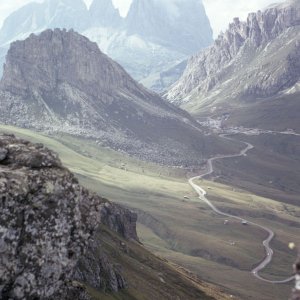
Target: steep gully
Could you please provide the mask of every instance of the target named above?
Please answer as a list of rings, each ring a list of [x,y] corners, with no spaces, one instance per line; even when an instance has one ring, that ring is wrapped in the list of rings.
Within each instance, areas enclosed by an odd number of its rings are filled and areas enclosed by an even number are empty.
[[[254,268],[251,272],[253,276],[260,280],[268,283],[277,284],[282,284],[287,283],[294,280],[295,276],[292,276],[286,279],[276,281],[274,280],[269,280],[259,275],[259,272],[266,268],[272,261],[274,252],[270,245],[275,236],[275,234],[272,230],[267,227],[261,225],[247,220],[238,216],[233,215],[223,212],[219,209],[206,197],[207,193],[203,188],[194,182],[195,181],[203,178],[208,175],[210,175],[214,172],[213,163],[214,161],[229,158],[233,158],[238,157],[247,156],[247,152],[254,148],[254,146],[246,142],[242,142],[247,146],[237,154],[227,155],[219,155],[209,159],[207,162],[207,171],[200,175],[189,179],[189,183],[199,196],[199,199],[207,204],[213,211],[219,215],[230,218],[235,219],[242,222],[247,222],[248,225],[257,227],[267,232],[268,236],[262,243],[265,250],[265,256],[260,264]],[[227,137],[226,134],[219,135],[225,139],[234,140]]]

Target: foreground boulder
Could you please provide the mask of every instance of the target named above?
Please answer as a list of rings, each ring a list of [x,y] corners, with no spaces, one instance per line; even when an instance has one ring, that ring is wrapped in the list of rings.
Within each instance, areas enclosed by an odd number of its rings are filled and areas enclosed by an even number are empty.
[[[0,207],[1,211],[0,220],[0,299],[71,299],[75,294],[77,299],[90,299],[82,286],[74,284],[73,279],[79,276],[92,287],[95,278],[87,271],[78,271],[79,259],[84,260],[84,253],[90,248],[97,246],[97,250],[101,252],[101,246],[91,239],[99,224],[103,224],[127,239],[137,239],[135,227],[136,216],[127,210],[117,206],[98,196],[90,193],[79,185],[77,179],[67,169],[63,167],[57,155],[40,144],[33,144],[10,135],[0,135]],[[114,291],[125,287],[126,283],[119,269],[109,262],[104,253],[98,260],[93,262],[94,268],[98,269],[96,287]]]

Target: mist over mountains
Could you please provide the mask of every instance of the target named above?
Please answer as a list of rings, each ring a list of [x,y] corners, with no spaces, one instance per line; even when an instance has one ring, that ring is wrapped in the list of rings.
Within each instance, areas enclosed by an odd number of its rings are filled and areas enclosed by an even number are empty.
[[[88,10],[83,0],[47,0],[42,3],[31,3],[14,12],[6,19],[0,32],[0,61],[4,62],[4,57],[9,45],[13,41],[26,38],[32,33],[37,33],[47,29],[62,28],[73,29],[83,34],[99,45],[100,49],[121,64],[136,80],[141,81],[146,86],[160,91],[178,79],[178,73],[165,72],[185,60],[192,54],[209,45],[212,41],[212,30],[201,0],[179,1],[134,0],[126,18],[121,17],[119,11],[113,5],[112,0],[94,0]]]

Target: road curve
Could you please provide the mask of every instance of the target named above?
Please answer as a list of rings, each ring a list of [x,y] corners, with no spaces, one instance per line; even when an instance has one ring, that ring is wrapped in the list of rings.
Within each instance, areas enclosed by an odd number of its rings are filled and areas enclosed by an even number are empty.
[[[235,219],[242,222],[245,221],[250,225],[260,228],[268,233],[268,238],[262,242],[265,249],[265,256],[260,264],[250,272],[258,279],[265,282],[275,284],[282,284],[287,283],[294,280],[295,276],[290,277],[284,280],[276,281],[266,279],[259,275],[260,271],[266,268],[266,266],[270,264],[273,258],[274,253],[270,245],[271,242],[275,236],[274,232],[270,229],[266,227],[253,222],[247,221],[246,219],[233,215],[223,212],[220,210],[206,197],[207,193],[203,188],[193,182],[200,179],[201,179],[208,175],[212,174],[214,171],[213,166],[213,162],[217,160],[236,157],[247,156],[248,151],[254,148],[254,146],[248,143],[244,142],[247,147],[239,152],[241,153],[230,155],[219,155],[212,158],[208,159],[207,164],[207,171],[201,175],[190,178],[188,182],[196,192],[199,196],[199,199],[203,201],[216,213],[222,216],[230,218]],[[226,135],[222,135],[223,138],[230,139],[224,136]]]

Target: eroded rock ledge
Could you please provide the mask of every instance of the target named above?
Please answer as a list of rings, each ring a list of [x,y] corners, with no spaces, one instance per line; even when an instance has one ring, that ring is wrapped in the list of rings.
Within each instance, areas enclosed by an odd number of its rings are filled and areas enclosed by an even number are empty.
[[[122,274],[120,268],[111,264],[105,254],[101,255],[101,243],[92,238],[99,224],[103,224],[128,239],[138,240],[136,232],[136,215],[125,209],[113,204],[81,187],[73,174],[63,167],[61,162],[56,154],[40,144],[34,144],[10,135],[0,135],[0,206],[1,210],[0,221],[0,299],[71,299],[76,293],[76,299],[90,299],[82,287],[71,284],[76,279],[80,279],[92,287],[115,291],[126,287],[126,281]],[[86,251],[94,248],[100,253],[100,259],[94,260],[93,265],[97,272],[91,273],[88,268],[78,268],[88,262],[84,255]]]

